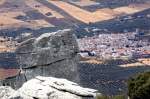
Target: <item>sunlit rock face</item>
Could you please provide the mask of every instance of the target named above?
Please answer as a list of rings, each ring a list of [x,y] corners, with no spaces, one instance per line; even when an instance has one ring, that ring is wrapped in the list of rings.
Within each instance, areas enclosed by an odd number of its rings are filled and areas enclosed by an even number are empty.
[[[88,88],[84,88],[79,86],[78,84],[65,79],[60,78],[50,77],[48,77],[38,76],[26,82],[22,85],[22,87],[17,90],[13,90],[13,89],[7,86],[1,86],[0,89],[0,99],[94,99],[95,95],[96,97],[97,90],[92,89]]]
[[[16,91],[10,87],[8,86],[0,86],[0,99],[9,99],[9,97],[11,97]]]
[[[56,32],[50,33],[46,33],[36,38],[31,38],[21,43],[19,47],[16,50],[17,58],[21,69],[20,74],[15,77],[11,77],[10,79],[6,79],[5,82],[9,81],[9,83],[13,83],[10,81],[13,79],[14,84],[10,84],[17,87],[14,88],[19,88],[22,84],[28,80],[40,75],[41,76],[51,76],[61,78],[65,78],[72,81],[79,83],[80,81],[77,69],[78,57],[78,52],[79,52],[78,48],[78,44],[77,44],[75,35],[74,35],[72,30],[67,29],[65,30],[61,30]],[[14,80],[16,80],[16,82],[23,82],[20,84],[16,84]]]

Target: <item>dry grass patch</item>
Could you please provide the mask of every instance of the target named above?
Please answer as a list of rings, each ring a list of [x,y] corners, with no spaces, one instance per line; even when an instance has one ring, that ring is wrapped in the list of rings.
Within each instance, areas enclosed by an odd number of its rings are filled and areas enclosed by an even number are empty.
[[[14,41],[9,41],[1,37],[0,38],[0,52],[14,52],[16,48],[15,45],[18,43]]]
[[[4,4],[5,0],[0,0],[0,5]]]
[[[128,14],[132,14],[146,9],[149,8],[150,4],[149,3],[141,4],[137,4],[121,7],[110,10],[111,9],[100,9],[94,12],[90,12],[82,9],[78,7],[72,5],[62,1],[57,1],[47,0],[51,3],[60,8],[76,19],[85,23],[95,22],[107,20],[114,18],[114,17],[119,15],[123,13]],[[82,0],[81,3],[83,2]]]
[[[23,16],[27,15],[23,12],[20,11],[16,12],[5,12],[0,14],[0,16],[7,17],[14,18],[21,15]]]
[[[0,52],[10,52],[15,50],[15,48],[11,48],[4,46],[0,46]]]
[[[30,25],[28,23],[20,20],[17,20],[17,19],[6,16],[1,16],[0,14],[0,29],[6,29],[17,28],[24,27]]]
[[[131,14],[142,11],[146,9],[150,8],[150,3],[148,2],[144,3],[146,4],[132,4],[128,6],[120,7],[113,9],[114,11],[127,14]]]
[[[10,17],[4,16],[0,16],[0,26],[5,25],[12,25],[17,23],[21,23],[25,21],[18,20]]]
[[[44,20],[45,19],[39,20],[31,20],[27,22],[26,22],[12,18],[12,17],[16,17],[17,15],[15,11],[13,14],[13,11],[9,17],[9,13],[5,14],[7,13],[4,14],[4,12],[1,16],[0,14],[0,20],[1,18],[0,23],[0,29],[3,29],[16,28],[24,27],[31,28],[35,29],[43,27],[53,27],[55,26],[51,24]],[[20,16],[19,12],[18,13]]]
[[[103,62],[103,61],[95,57],[81,57],[80,62],[83,63],[96,64],[102,64]]]
[[[97,2],[89,0],[79,0],[81,1],[72,2],[75,4],[82,7],[86,6],[95,5]]]
[[[142,63],[138,62],[134,63],[132,63],[120,65],[118,66],[122,67],[131,67],[142,66],[146,66]]]
[[[19,75],[20,70],[18,69],[0,69],[0,80],[2,80],[6,78],[16,76],[18,73]]]
[[[105,12],[106,15],[117,16],[117,15],[121,15],[122,13],[114,11],[113,9],[107,8],[101,8],[103,9],[99,9],[94,12],[95,13],[99,13],[100,15],[101,11],[103,14]]]
[[[141,58],[136,60],[138,61],[134,63],[124,64],[118,66],[122,67],[130,67],[143,66],[150,66],[150,58]]]
[[[55,26],[42,19],[40,20],[32,20],[29,22],[30,26],[31,27],[35,29],[37,28],[48,27],[55,27]]]
[[[44,15],[47,13],[50,13],[48,12],[52,13],[52,16],[47,16],[48,17],[53,17],[60,18],[64,18],[62,15],[55,11],[47,7],[40,3],[35,0],[25,0],[26,4],[32,8],[35,9]]]
[[[76,19],[85,23],[94,22],[105,20],[111,19],[113,17],[107,13],[99,11],[97,12],[91,12],[84,10],[80,8],[67,3],[62,1],[54,1],[48,0],[49,2],[60,8]]]
[[[138,61],[146,65],[150,66],[150,58],[140,58],[142,59],[138,59]]]

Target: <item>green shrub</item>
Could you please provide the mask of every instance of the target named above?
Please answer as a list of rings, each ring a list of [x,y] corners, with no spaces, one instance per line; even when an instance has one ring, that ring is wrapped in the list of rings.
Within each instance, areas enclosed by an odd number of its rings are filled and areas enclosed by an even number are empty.
[[[100,95],[95,98],[97,99],[109,99],[109,97],[105,95]]]
[[[147,72],[139,74],[138,75],[133,77],[128,80],[128,94],[130,98],[131,99],[150,99],[150,72]]]
[[[127,98],[123,95],[115,95],[117,96],[113,96],[112,99],[125,99]]]

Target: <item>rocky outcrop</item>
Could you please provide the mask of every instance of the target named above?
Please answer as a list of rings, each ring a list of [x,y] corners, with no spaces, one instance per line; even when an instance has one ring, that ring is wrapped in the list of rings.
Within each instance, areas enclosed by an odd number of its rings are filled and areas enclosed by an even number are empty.
[[[70,30],[62,30],[64,31],[60,31],[52,33],[47,33],[43,34],[37,38],[32,38],[22,43],[17,49],[16,53],[18,54],[20,61],[19,61],[23,69],[24,68],[28,68],[36,66],[40,66],[47,65],[57,62],[62,61],[66,59],[74,58],[78,52],[78,46],[75,37],[72,33],[74,32]]]
[[[52,77],[45,77],[39,76],[26,82],[21,88],[16,91],[15,91],[9,87],[0,87],[0,99],[94,99],[95,96],[97,91],[93,89],[85,88],[81,87],[76,83],[69,81],[65,79],[56,78]],[[7,89],[8,91],[5,93],[4,93]]]
[[[50,33],[46,33],[36,38],[31,38],[21,43],[19,46],[16,50],[17,57],[20,68],[21,69],[20,74],[15,77],[11,77],[11,78],[5,80],[5,82],[13,83],[14,84],[9,84],[14,88],[18,88],[25,82],[37,76],[51,76],[61,78],[65,78],[72,81],[79,83],[80,81],[78,74],[79,74],[77,70],[78,54],[79,50],[78,49],[78,44],[77,44],[75,35],[74,35],[72,30],[67,29],[65,30],[61,30],[56,32]],[[19,83],[19,84],[17,83],[18,81]]]
[[[9,97],[13,97],[12,96],[16,91],[11,88],[12,87],[6,86],[0,86],[0,99],[8,99]]]

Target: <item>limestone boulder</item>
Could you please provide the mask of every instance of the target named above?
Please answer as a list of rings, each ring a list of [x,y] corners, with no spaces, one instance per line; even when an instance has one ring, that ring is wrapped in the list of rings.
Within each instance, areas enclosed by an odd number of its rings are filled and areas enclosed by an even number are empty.
[[[49,64],[65,60],[66,59],[70,59],[75,57],[79,51],[78,49],[78,45],[76,41],[76,38],[72,31],[68,29],[64,30],[62,30],[55,32],[51,33],[47,33],[43,34],[40,36],[36,38],[31,38],[21,43],[19,47],[18,47],[16,51],[19,61],[19,62],[23,69],[24,68],[29,68],[35,66],[49,65]]]
[[[38,76],[33,79],[30,80],[25,83],[24,83],[22,87],[16,91],[12,89],[9,87],[0,87],[0,93],[1,99],[94,99],[96,95],[97,92],[98,91],[93,89],[80,87],[77,83],[72,82],[66,79],[51,77],[46,77]]]
[[[0,86],[0,99],[9,99],[16,91],[10,87],[8,86]]]
[[[22,78],[15,82],[13,81],[14,84],[12,85],[16,85],[15,83],[19,81],[20,82],[21,80],[21,85],[25,82],[37,76],[51,76],[61,78],[65,78],[72,81],[79,83],[80,82],[78,70],[77,66],[78,60],[78,54],[79,50],[78,45],[76,40],[76,36],[74,35],[74,31],[69,29],[64,29],[66,30],[60,30],[56,32],[49,33],[45,33],[36,38],[31,38],[21,43],[17,49],[16,50],[17,57],[21,70],[21,74],[17,75],[16,78]],[[19,76],[23,76],[24,77],[19,77]],[[11,80],[10,78],[9,81]]]

